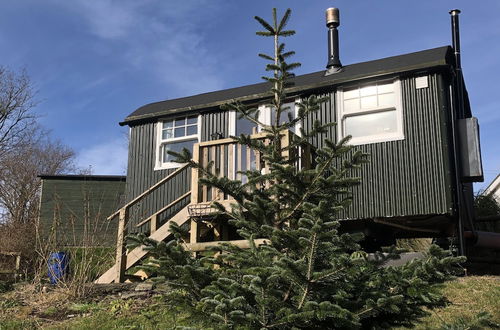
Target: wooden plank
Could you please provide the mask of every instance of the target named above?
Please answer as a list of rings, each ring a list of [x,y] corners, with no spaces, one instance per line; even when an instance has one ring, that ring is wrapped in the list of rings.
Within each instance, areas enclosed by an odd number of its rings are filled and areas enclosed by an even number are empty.
[[[220,149],[220,163],[219,174],[218,176],[219,178],[224,176],[225,174],[226,165],[225,154],[225,147],[223,144]],[[220,189],[218,192],[218,196],[219,200],[223,200],[224,198],[224,194]]]
[[[192,193],[193,192],[189,191],[167,205],[146,219],[137,224],[136,223],[136,227],[139,227],[143,225],[149,221],[152,220],[153,217],[157,217],[157,216],[176,204],[181,201]]]
[[[162,241],[168,238],[172,235],[169,229],[170,228],[170,224],[174,222],[180,226],[187,222],[189,219],[189,215],[187,206],[176,214],[168,221],[164,224],[155,232],[148,237],[152,239],[158,241]],[[126,263],[126,269],[129,269],[133,266],[145,256],[148,252],[141,246],[131,251],[127,254]],[[95,281],[95,283],[113,283],[116,279],[116,264],[108,270]]]
[[[237,166],[236,171],[236,178],[239,180],[241,180],[241,173],[237,173],[242,170],[242,146],[241,144],[237,144],[236,146],[237,150],[237,157],[236,162]]]
[[[254,152],[255,156],[255,170],[260,171],[262,174],[261,167],[261,155],[260,151],[255,150]],[[261,183],[258,183],[256,187],[257,189],[261,189],[262,187]]]
[[[206,168],[207,164],[208,166],[209,158],[209,152],[208,147],[205,147],[201,149],[202,159],[203,159],[202,164],[203,168]],[[201,189],[202,191],[202,195],[201,202],[205,202],[209,201],[208,194],[208,187],[205,185],[203,185]]]
[[[250,170],[251,168],[251,156],[252,150],[247,145],[246,150],[246,169],[244,170]]]
[[[288,130],[286,130],[281,132],[282,135],[281,140],[281,144],[282,154],[285,159],[289,159],[290,157],[290,150],[282,150],[289,147],[290,139],[290,135]]]
[[[235,145],[233,144],[228,146],[228,175],[231,180],[233,180],[235,179],[234,170],[235,170],[234,166],[234,153]]]
[[[250,244],[248,240],[235,240],[231,241],[218,241],[198,243],[189,243],[185,244],[185,248],[193,252],[199,252],[207,250],[209,248],[216,247],[222,244],[227,243],[232,244],[240,248],[250,248]],[[257,246],[262,245],[269,245],[270,241],[266,239],[257,239],[253,241]]]
[[[202,142],[199,143],[201,147],[207,147],[217,145],[229,144],[234,143],[234,139],[230,138],[226,138],[224,139],[214,140]]]
[[[215,176],[216,174],[217,161],[216,160],[216,149],[220,146],[212,146],[211,148],[210,146],[211,158],[210,156],[212,163],[213,161],[213,165],[211,169],[211,174]],[[210,190],[211,193],[210,200],[211,201],[215,200],[217,195],[216,189],[213,187],[211,187]]]
[[[191,202],[195,204],[199,203],[199,187],[198,183],[199,179],[199,170],[195,168],[192,169],[191,178]],[[200,159],[199,158],[200,147],[199,143],[195,143],[193,147],[193,160],[195,163],[199,163]]]
[[[194,243],[198,242],[199,226],[197,222],[192,219],[191,218],[190,229],[190,243]]]
[[[150,232],[151,234],[155,232],[157,229],[157,222],[158,214],[155,214],[149,218],[151,218],[150,228]]]
[[[119,216],[119,220],[117,240],[116,249],[115,276],[114,282],[119,283],[123,282],[127,256],[126,255],[125,241],[124,243],[125,238],[127,211],[127,207],[123,207],[120,211]]]
[[[128,208],[153,191],[159,187],[171,178],[175,176],[184,169],[190,165],[186,164],[185,164],[164,178],[162,179],[152,186],[136,197],[131,201],[126,204],[123,208]],[[120,209],[108,217],[107,220],[111,220],[116,217],[120,213]]]

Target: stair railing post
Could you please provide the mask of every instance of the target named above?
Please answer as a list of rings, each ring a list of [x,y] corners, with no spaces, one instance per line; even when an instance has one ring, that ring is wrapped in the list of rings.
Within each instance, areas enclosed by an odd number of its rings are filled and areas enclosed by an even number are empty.
[[[115,283],[120,283],[124,281],[124,276],[126,269],[126,250],[125,243],[126,227],[126,223],[128,212],[128,208],[124,207],[125,208],[120,209],[119,215],[118,232],[117,238],[116,259],[116,268],[115,266],[116,272]]]
[[[199,177],[199,169],[195,168],[192,168],[191,181],[191,204],[195,204],[199,203],[199,183],[198,185]],[[201,162],[200,161],[199,157],[200,153],[200,147],[199,143],[195,143],[193,147],[193,161],[197,163]]]

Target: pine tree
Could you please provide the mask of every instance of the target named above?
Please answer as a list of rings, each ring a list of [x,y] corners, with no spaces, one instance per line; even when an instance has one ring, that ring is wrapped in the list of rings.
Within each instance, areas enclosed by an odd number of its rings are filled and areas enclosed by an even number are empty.
[[[291,82],[291,71],[300,65],[287,62],[295,52],[286,50],[280,39],[294,35],[294,31],[286,29],[291,13],[289,8],[280,20],[273,8],[271,24],[259,17],[254,17],[263,29],[257,35],[273,38],[273,55],[258,54],[267,61],[266,70],[272,74],[262,78],[270,84],[269,105],[275,112],[271,126],[259,121],[259,110],[240,103],[228,104],[222,108],[226,111],[233,110],[261,127],[267,142],[244,135],[233,137],[236,142],[258,151],[270,170],[265,173],[257,170],[245,170],[246,182],[217,176],[210,168],[204,168],[193,162],[188,150],[176,155],[179,162],[187,162],[204,174],[199,183],[217,188],[233,198],[235,202],[229,210],[214,201],[220,216],[226,217],[231,225],[236,227],[240,236],[249,241],[250,249],[243,249],[227,243],[218,247],[212,257],[195,258],[183,248],[181,228],[173,227],[177,239],[168,243],[150,241],[143,236],[133,238],[134,245],[143,244],[150,252],[151,258],[144,267],[150,274],[179,290],[174,292],[196,313],[202,313],[225,328],[276,329],[324,329],[378,327],[410,324],[425,314],[423,307],[431,308],[444,303],[437,286],[458,271],[457,265],[461,260],[434,246],[428,252],[426,258],[398,267],[381,267],[387,260],[398,258],[399,252],[394,247],[370,256],[361,249],[359,243],[363,235],[339,233],[339,214],[351,201],[351,188],[360,183],[355,171],[366,161],[366,155],[348,145],[349,137],[335,143],[325,139],[323,148],[315,150],[314,167],[299,168],[299,150],[311,150],[311,137],[324,135],[332,124],[322,124],[317,120],[310,131],[303,130],[286,145],[282,143],[284,132],[319,109],[324,99],[312,95],[296,104],[298,111],[296,118],[280,121],[283,112],[288,110],[285,106],[286,92]],[[267,244],[255,246],[254,239],[267,239]]]

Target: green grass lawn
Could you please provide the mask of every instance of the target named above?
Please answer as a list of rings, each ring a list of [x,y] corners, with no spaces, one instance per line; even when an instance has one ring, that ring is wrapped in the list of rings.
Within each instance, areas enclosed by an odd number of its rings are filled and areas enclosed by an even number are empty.
[[[195,315],[189,315],[177,306],[171,306],[164,301],[161,296],[155,296],[144,299],[130,299],[126,300],[109,297],[102,299],[89,299],[85,301],[71,301],[60,292],[55,292],[43,295],[39,293],[28,296],[17,290],[0,295],[0,329],[103,329],[171,329],[184,327],[194,329],[216,329],[217,326]],[[443,289],[445,295],[451,303],[447,306],[430,312],[430,315],[420,321],[415,329],[467,329],[460,324],[470,323],[480,312],[489,312],[492,321],[500,324],[500,277],[490,276],[470,276],[447,283]],[[443,327],[448,324],[448,328]]]

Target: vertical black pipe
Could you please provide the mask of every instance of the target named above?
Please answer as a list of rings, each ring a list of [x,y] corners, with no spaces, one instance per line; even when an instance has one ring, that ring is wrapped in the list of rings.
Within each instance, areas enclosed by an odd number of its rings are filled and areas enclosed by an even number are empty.
[[[456,81],[457,103],[458,110],[457,114],[457,118],[461,119],[465,117],[464,102],[464,94],[463,77],[461,63],[460,37],[459,24],[459,15],[462,11],[455,9],[449,12],[451,16],[452,41],[452,45],[454,50],[455,64]]]
[[[457,125],[458,125],[458,120],[464,118],[465,114],[464,109],[464,103],[463,80],[461,66],[460,41],[459,26],[459,18],[460,10],[455,9],[448,12],[451,16],[452,44],[454,52],[455,61],[454,70],[454,86],[451,97],[452,97],[452,124],[453,144],[455,172],[457,212],[457,230],[459,253],[461,255],[465,255],[464,221],[467,216],[467,211],[465,207],[464,188],[461,178],[461,167],[459,153],[460,151],[458,147],[459,141]]]
[[[342,66],[339,57],[339,47],[338,32],[337,28],[329,28],[328,33],[328,62],[326,67],[329,69],[332,67],[336,67],[339,68]]]
[[[326,25],[328,28],[328,62],[326,68],[328,69],[325,75],[328,75],[342,71],[342,67],[339,56],[339,37],[337,28],[340,24],[340,19],[339,10],[336,8],[328,8],[326,11]]]

